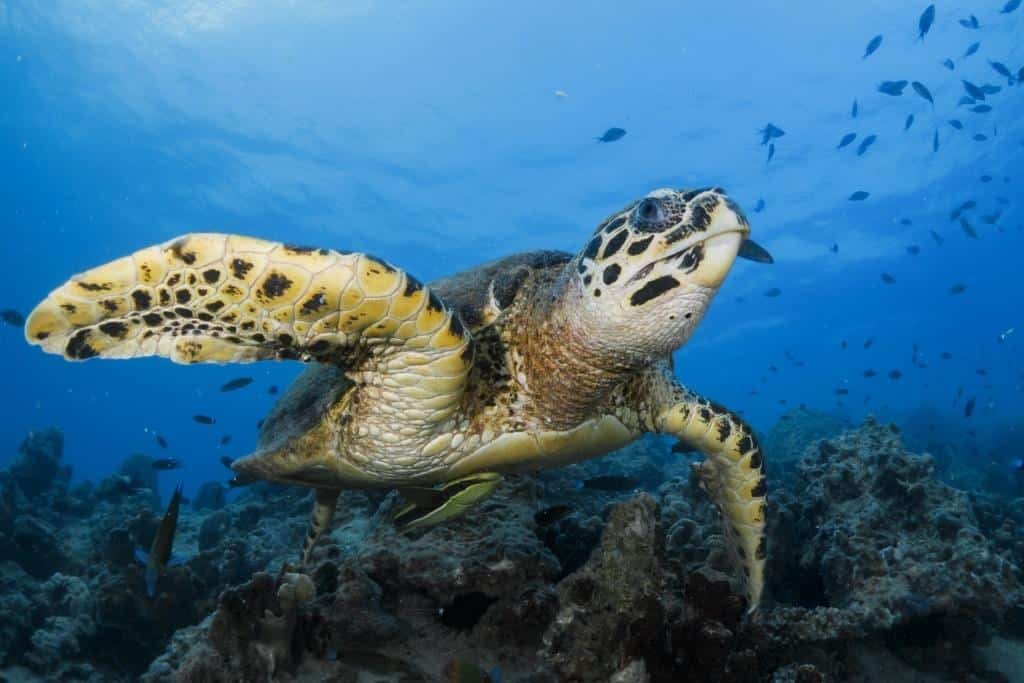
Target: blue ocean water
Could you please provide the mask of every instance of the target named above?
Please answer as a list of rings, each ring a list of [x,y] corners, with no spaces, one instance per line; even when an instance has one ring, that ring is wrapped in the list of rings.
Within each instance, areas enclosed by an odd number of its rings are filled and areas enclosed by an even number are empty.
[[[1024,173],[1024,88],[996,72],[991,60],[1020,70],[1023,9],[1001,15],[1002,2],[938,3],[934,27],[919,40],[920,3],[706,2],[571,3],[407,2],[300,3],[282,7],[238,2],[0,2],[0,205],[4,221],[0,307],[26,312],[70,275],[188,231],[211,230],[374,253],[427,280],[508,253],[542,247],[577,252],[602,218],[653,188],[722,186],[746,209],[756,239],[775,255],[774,266],[738,262],[694,339],[676,355],[677,372],[686,384],[744,414],[761,431],[799,403],[859,418],[869,412],[893,420],[932,405],[956,434],[1021,427],[1024,318],[1019,262],[1024,245],[1021,184]],[[5,388],[0,455],[10,458],[27,431],[56,423],[66,434],[65,457],[77,479],[100,479],[133,452],[180,458],[186,467],[160,477],[164,495],[182,478],[188,494],[206,480],[227,478],[218,457],[243,455],[255,445],[256,423],[301,366],[269,362],[247,367],[180,367],[163,360],[67,362],[26,345],[17,326],[0,328],[0,352]],[[1002,88],[986,98],[987,114],[959,105],[965,81]],[[900,97],[877,91],[886,79],[925,83],[935,106],[908,86]],[[770,123],[783,131],[770,162],[758,131]],[[978,204],[964,214],[979,236],[973,240],[949,214],[968,200]],[[218,386],[243,374],[257,379],[239,392],[219,393]],[[594,142],[610,126],[628,131],[615,143]],[[1010,464],[1022,451],[978,454]],[[867,43],[881,33],[880,49],[862,59]],[[979,30],[959,25],[971,12],[981,20]],[[878,138],[860,157],[856,149],[869,134]],[[195,424],[195,413],[214,416],[216,425]],[[847,133],[858,133],[853,145],[835,149]],[[973,416],[962,414],[969,397],[978,399]],[[871,193],[864,202],[847,199],[856,191]]]

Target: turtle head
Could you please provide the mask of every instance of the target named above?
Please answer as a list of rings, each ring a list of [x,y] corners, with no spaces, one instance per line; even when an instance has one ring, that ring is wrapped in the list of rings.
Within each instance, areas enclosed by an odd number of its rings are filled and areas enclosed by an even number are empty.
[[[749,234],[749,224],[738,207],[720,188],[695,190],[658,189],[602,222],[583,251],[572,261],[574,298],[584,320],[580,321],[610,348],[639,363],[669,353],[688,340],[732,266]]]

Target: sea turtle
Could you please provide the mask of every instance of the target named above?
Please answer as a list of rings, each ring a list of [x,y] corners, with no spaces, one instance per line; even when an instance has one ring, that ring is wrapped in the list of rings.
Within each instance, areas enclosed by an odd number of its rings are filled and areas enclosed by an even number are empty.
[[[71,360],[163,356],[179,363],[223,363],[278,359],[314,361],[281,398],[263,424],[257,450],[231,464],[240,477],[313,487],[316,493],[302,562],[330,521],[342,488],[398,488],[407,504],[393,518],[397,526],[407,528],[437,523],[465,512],[498,487],[503,475],[564,465],[610,452],[650,432],[672,435],[708,456],[695,470],[723,516],[725,536],[744,583],[751,610],[758,605],[764,584],[766,503],[762,453],[752,430],[734,413],[687,390],[674,377],[671,354],[689,339],[738,255],[770,260],[749,238],[749,222],[720,188],[654,191],[602,221],[578,255],[542,250],[501,258],[425,286],[400,269],[367,254],[295,246],[235,235],[191,234],[140,251],[74,277],[53,292],[29,315],[24,331],[29,342]]]

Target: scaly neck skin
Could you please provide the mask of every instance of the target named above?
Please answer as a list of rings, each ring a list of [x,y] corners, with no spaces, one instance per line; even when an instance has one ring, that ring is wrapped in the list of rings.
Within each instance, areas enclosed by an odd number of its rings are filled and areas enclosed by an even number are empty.
[[[537,282],[535,294],[524,301],[524,305],[511,311],[505,327],[505,335],[512,349],[513,372],[526,384],[534,416],[548,428],[559,430],[571,429],[594,416],[596,407],[605,400],[610,392],[651,360],[625,351],[602,334],[600,327],[585,319],[586,311],[580,304],[578,292],[568,271],[576,265],[571,261],[559,276],[548,282]]]

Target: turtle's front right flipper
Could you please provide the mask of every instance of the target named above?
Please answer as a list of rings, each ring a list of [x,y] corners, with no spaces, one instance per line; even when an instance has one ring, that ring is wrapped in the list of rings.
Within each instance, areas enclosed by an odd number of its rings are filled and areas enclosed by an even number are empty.
[[[180,363],[245,362],[268,359],[318,360],[356,370],[369,361],[388,378],[381,391],[394,393],[424,422],[439,421],[452,413],[462,394],[472,359],[471,340],[457,314],[408,274],[368,255],[292,246],[246,237],[218,234],[192,234],[149,248],[78,275],[51,293],[29,316],[24,331],[29,342],[71,360],[163,356]]]
[[[391,519],[396,528],[400,531],[423,527],[432,526],[459,516],[493,493],[501,481],[501,476],[494,473],[477,473],[447,482],[440,488],[407,487],[398,490],[408,503],[397,509]]]
[[[686,449],[697,449],[707,457],[696,469],[702,485],[720,511],[729,550],[742,573],[751,610],[757,609],[763,591],[766,556],[766,489],[763,455],[753,430],[732,412],[692,393],[671,379],[666,379],[664,402],[655,412],[653,426],[655,431],[677,437]]]

